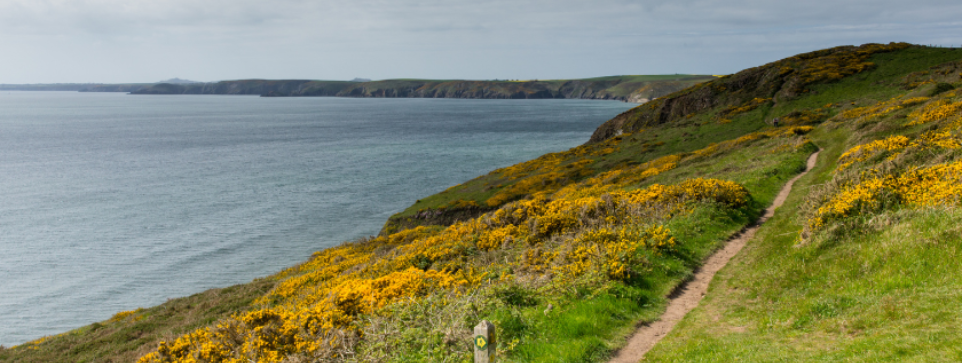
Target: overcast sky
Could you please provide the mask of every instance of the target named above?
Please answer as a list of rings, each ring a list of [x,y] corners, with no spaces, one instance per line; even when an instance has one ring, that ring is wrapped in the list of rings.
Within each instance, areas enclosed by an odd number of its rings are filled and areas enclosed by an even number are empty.
[[[922,44],[962,45],[962,0],[809,0],[801,1],[741,0],[580,0],[311,0],[0,0],[0,83],[108,82],[153,82],[174,77],[203,81],[251,78],[282,79],[286,78],[347,80],[352,78],[517,79],[577,78],[625,74],[727,74],[803,52],[839,45],[900,41]]]

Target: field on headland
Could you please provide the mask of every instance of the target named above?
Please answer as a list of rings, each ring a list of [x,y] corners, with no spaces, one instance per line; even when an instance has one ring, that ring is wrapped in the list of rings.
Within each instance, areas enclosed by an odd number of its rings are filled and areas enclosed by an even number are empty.
[[[113,319],[0,351],[0,361],[280,362],[470,362],[472,327],[484,318],[498,325],[501,357],[508,362],[579,362],[607,360],[639,323],[658,319],[669,294],[731,236],[754,221],[787,181],[804,169],[809,154],[823,148],[817,167],[799,182],[787,202],[721,274],[704,302],[647,356],[647,360],[688,361],[958,360],[961,335],[952,331],[962,318],[952,304],[958,297],[960,236],[958,228],[962,173],[962,97],[957,92],[962,74],[962,50],[930,48],[893,43],[829,49],[803,54],[702,83],[629,110],[599,127],[588,144],[495,171],[420,200],[388,221],[381,234],[318,252],[307,262],[254,282],[174,300],[157,307],[118,313]]]

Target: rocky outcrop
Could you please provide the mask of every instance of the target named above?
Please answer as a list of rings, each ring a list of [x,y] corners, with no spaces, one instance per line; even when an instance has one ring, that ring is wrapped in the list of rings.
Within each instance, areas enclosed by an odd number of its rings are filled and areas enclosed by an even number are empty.
[[[749,103],[756,99],[770,99],[774,103],[793,98],[810,91],[809,85],[832,82],[875,67],[868,59],[873,54],[903,49],[911,46],[906,43],[891,43],[886,45],[878,44],[867,44],[860,46],[843,46],[802,54],[758,67],[748,69],[733,75],[726,76],[672,93],[625,112],[606,122],[593,133],[589,143],[600,142],[617,135],[636,131],[645,127],[675,121],[720,106],[735,107]]]
[[[379,235],[385,235],[412,228],[419,226],[438,225],[448,226],[460,221],[467,221],[476,218],[481,215],[492,210],[492,208],[471,207],[463,208],[428,209],[417,212],[413,216],[405,217],[391,216],[379,232]]]

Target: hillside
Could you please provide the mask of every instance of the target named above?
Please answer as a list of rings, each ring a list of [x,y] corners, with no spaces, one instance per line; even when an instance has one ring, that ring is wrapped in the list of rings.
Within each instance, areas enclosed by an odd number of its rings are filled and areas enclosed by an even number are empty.
[[[958,361],[961,317],[958,308],[962,239],[959,233],[962,162],[962,98],[955,89],[962,85],[962,50],[895,44],[839,47],[802,54],[690,87],[629,110],[601,126],[585,145],[498,170],[420,200],[387,222],[381,234],[317,252],[309,261],[254,282],[174,300],[157,307],[119,313],[110,320],[0,351],[0,362],[86,361],[195,362],[467,362],[471,356],[471,328],[484,318],[499,326],[499,353],[506,362],[600,362],[609,359],[639,323],[657,320],[670,294],[732,236],[756,220],[786,182],[802,171],[809,156],[821,148],[816,167],[797,182],[787,202],[718,276],[705,301],[645,358],[658,361]]]
[[[241,80],[199,84],[158,84],[131,92],[133,94],[217,94],[258,95],[271,97],[326,96],[348,97],[437,98],[523,99],[567,98],[582,99],[605,99],[641,102],[686,88],[715,78],[711,76],[691,75],[665,75],[661,76],[618,76],[571,80],[490,81],[400,79],[360,82],[293,80]]]

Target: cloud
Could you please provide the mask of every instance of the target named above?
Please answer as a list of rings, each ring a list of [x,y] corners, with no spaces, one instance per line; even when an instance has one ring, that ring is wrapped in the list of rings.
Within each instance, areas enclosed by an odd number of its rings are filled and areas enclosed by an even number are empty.
[[[0,59],[0,67],[18,67],[18,80],[59,81],[43,77],[62,77],[77,68],[88,69],[88,77],[103,77],[102,81],[149,80],[177,75],[208,80],[251,77],[280,78],[426,77],[439,78],[552,78],[602,75],[618,73],[731,72],[765,61],[833,45],[896,41],[962,43],[958,14],[962,14],[962,4],[956,0],[922,0],[911,2],[888,0],[812,0],[804,2],[748,0],[687,0],[663,1],[601,0],[591,1],[555,0],[399,0],[313,1],[291,0],[0,0],[0,46],[11,54]]]

